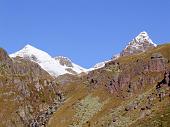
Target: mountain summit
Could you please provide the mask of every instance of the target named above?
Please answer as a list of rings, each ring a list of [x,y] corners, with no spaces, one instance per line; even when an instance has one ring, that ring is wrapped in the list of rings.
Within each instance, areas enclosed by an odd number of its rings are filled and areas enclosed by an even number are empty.
[[[124,56],[131,55],[142,52],[144,52],[157,46],[154,42],[153,44],[153,41],[152,41],[147,33],[147,32],[144,31],[142,32],[130,42],[129,43],[126,47],[120,54],[120,56]]]
[[[60,56],[58,57],[53,58],[47,53],[30,45],[26,45],[24,48],[19,51],[15,53],[10,55],[10,57],[16,57],[18,56],[23,58],[28,59],[37,63],[45,70],[50,74],[54,76],[57,76],[62,75],[67,73],[70,74],[78,74],[87,70],[83,68],[78,65],[75,64],[71,62],[68,58]]]

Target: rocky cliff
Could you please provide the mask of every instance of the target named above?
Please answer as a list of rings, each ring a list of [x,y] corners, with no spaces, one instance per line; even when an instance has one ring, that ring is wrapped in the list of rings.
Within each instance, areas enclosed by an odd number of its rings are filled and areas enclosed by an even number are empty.
[[[0,121],[0,126],[5,127],[16,127],[14,126],[21,127],[30,126],[35,127],[44,125],[47,123],[48,119],[51,115],[62,103],[63,99],[64,99],[62,94],[57,88],[57,83],[56,83],[54,78],[53,78],[37,64],[28,60],[18,57],[11,59],[6,52],[2,49],[0,49],[0,105],[0,117],[1,123]]]

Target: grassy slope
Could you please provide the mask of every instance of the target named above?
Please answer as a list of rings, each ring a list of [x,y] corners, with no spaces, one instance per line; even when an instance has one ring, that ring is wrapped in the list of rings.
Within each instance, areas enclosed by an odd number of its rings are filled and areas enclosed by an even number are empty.
[[[165,125],[169,125],[169,120],[169,108],[170,102],[168,96],[164,101],[160,102],[159,103],[158,99],[159,98],[155,99],[155,104],[152,110],[150,111],[152,115],[149,117],[140,118],[143,113],[140,109],[144,106],[147,100],[147,96],[152,93],[155,92],[155,88],[154,90],[156,84],[146,86],[143,90],[139,91],[131,97],[123,99],[121,99],[117,97],[112,95],[108,92],[104,86],[100,86],[93,90],[89,90],[88,86],[86,86],[82,83],[78,84],[73,84],[66,86],[65,86],[69,95],[65,103],[53,116],[50,121],[48,125],[50,127],[66,127],[70,126],[71,127],[77,125],[77,127],[81,126],[84,127],[105,127],[109,126],[120,127],[133,126],[131,127],[139,126],[139,124],[143,127],[147,126],[149,127],[152,125],[152,121],[155,120],[157,121],[162,120],[165,127],[169,127]],[[80,118],[75,120],[75,115],[77,111],[77,109],[75,106],[81,102],[81,100],[85,100],[89,94],[92,98],[99,97],[99,103],[103,104],[101,109],[97,112],[93,113],[88,120],[84,121],[84,125],[75,124],[75,122],[79,122]],[[122,64],[124,64],[135,61],[138,59],[143,59],[141,60],[147,61],[153,53],[157,53],[158,52],[160,53],[169,60],[170,60],[170,44],[165,44],[145,53],[141,53],[137,55],[127,57],[123,57],[117,60]],[[125,106],[137,100],[141,100],[140,101],[139,109],[130,111],[130,112],[125,111]],[[116,123],[113,123],[113,117],[116,117]],[[148,76],[154,76],[154,74],[148,74]],[[161,117],[162,115],[163,114],[168,117]],[[86,111],[89,111],[88,106],[87,107]],[[70,93],[69,89],[73,90]],[[161,108],[162,109],[160,114],[159,112]],[[82,102],[81,105],[83,105]],[[86,113],[83,114],[86,115]],[[147,122],[142,122],[145,121]],[[148,122],[147,124],[145,123]]]
[[[170,99],[168,98],[167,98],[161,102],[156,106],[152,109],[152,113],[151,115],[137,121],[129,127],[137,127],[135,126],[142,127],[169,127],[170,125]]]

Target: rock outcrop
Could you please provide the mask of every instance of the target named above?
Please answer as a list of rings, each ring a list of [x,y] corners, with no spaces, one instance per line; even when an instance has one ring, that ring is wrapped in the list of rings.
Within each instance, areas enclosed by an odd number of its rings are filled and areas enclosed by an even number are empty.
[[[58,61],[59,61],[60,64],[64,66],[71,67],[73,67],[72,62],[69,58],[61,56],[56,57],[54,59]]]
[[[0,61],[3,62],[9,62],[10,60],[10,58],[7,53],[4,49],[0,48]]]
[[[111,62],[108,66],[112,65],[111,64],[120,70],[121,71],[116,74],[118,75],[113,76],[113,78],[111,81],[112,83],[108,85],[109,89],[113,92],[114,91],[120,91],[124,89],[124,87],[127,87],[128,91],[131,91],[139,88],[145,85],[150,84],[154,84],[159,80],[161,75],[159,75],[163,73],[165,72],[167,68],[168,60],[160,53],[155,53],[151,55],[151,56],[148,60],[136,59],[138,60],[134,61],[124,64],[117,65],[117,62],[115,61]],[[156,75],[154,76],[150,76],[150,74]],[[136,77],[135,81],[134,78],[134,77]],[[160,74],[156,74],[159,73],[161,73]]]

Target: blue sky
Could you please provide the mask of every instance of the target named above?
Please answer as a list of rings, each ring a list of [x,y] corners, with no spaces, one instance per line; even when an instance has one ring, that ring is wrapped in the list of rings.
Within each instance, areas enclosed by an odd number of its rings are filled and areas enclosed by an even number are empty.
[[[148,32],[153,41],[158,44],[170,42],[170,0],[97,0],[0,0],[0,46],[6,49],[10,53],[14,52],[22,48],[28,43],[47,52],[52,56],[63,55],[71,58],[76,63],[86,68],[90,67],[96,63],[105,60],[110,59],[113,55],[118,53],[125,47],[127,43],[139,33],[144,30]]]

